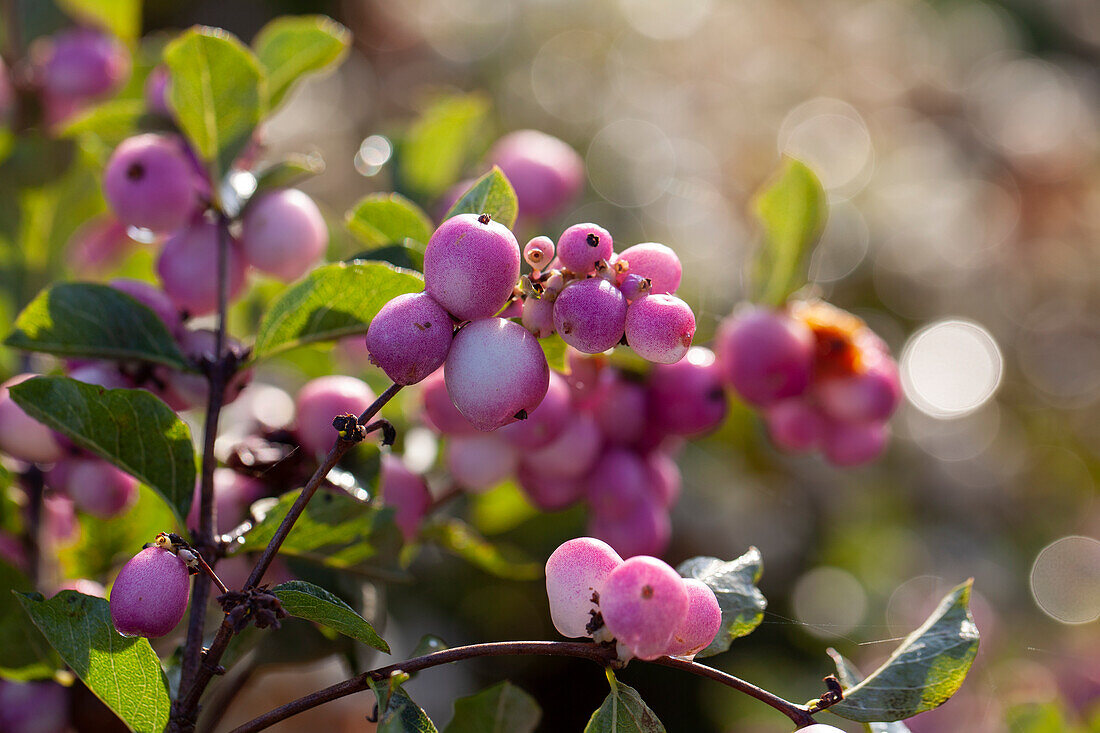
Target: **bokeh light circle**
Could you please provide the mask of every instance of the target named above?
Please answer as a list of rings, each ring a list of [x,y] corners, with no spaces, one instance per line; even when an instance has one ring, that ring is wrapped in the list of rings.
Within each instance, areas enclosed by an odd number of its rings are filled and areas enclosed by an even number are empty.
[[[1084,624],[1100,619],[1100,541],[1085,536],[1068,536],[1055,541],[1040,551],[1033,564],[1030,576],[1030,585],[1033,598],[1041,610],[1053,619],[1066,624]]]
[[[931,324],[913,335],[904,348],[900,362],[903,388],[909,401],[926,414],[940,418],[955,418],[971,413],[992,397],[1000,383],[1003,371],[1003,357],[994,337],[983,327],[971,321],[948,319]]]
[[[861,622],[866,612],[867,602],[866,594],[861,583],[850,573],[837,567],[821,566],[811,570],[798,579],[792,593],[792,604],[796,619],[806,627],[810,634],[824,638],[841,636],[851,631]]]
[[[609,123],[595,135],[587,151],[586,163],[592,187],[607,200],[620,206],[637,207],[653,203],[669,188],[676,171],[676,154],[671,142],[660,128],[649,122],[636,119],[622,119]]]

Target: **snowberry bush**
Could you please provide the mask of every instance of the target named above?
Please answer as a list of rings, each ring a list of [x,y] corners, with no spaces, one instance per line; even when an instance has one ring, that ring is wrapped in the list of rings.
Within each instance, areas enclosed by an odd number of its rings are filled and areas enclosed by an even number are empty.
[[[17,593],[0,598],[4,730],[35,731],[65,691],[40,681],[69,670],[129,727],[137,731],[214,729],[208,685],[273,635],[294,660],[301,634],[328,627],[312,641],[327,653],[391,652],[374,627],[384,611],[364,604],[364,573],[375,589],[395,578],[415,584],[418,555],[433,545],[508,579],[544,576],[550,621],[568,641],[506,641],[433,649],[368,671],[275,709],[236,729],[251,732],[353,691],[373,689],[381,731],[436,730],[401,685],[412,672],[481,655],[552,655],[585,658],[605,667],[610,692],[586,730],[664,730],[655,713],[616,674],[629,665],[660,664],[748,693],[805,730],[836,730],[813,720],[825,710],[856,721],[888,724],[939,705],[958,688],[975,655],[979,636],[968,611],[969,584],[962,585],[862,683],[847,666],[821,690],[793,690],[797,704],[698,661],[723,651],[762,622],[761,557],[753,547],[735,559],[667,557],[681,485],[678,458],[685,443],[720,430],[735,399],[757,410],[777,448],[819,453],[838,467],[872,462],[888,446],[888,420],[900,401],[897,366],[885,345],[864,322],[806,292],[803,265],[825,218],[824,192],[807,166],[789,159],[755,199],[762,235],[753,300],[726,317],[712,342],[699,343],[691,301],[676,295],[684,272],[674,249],[655,241],[627,245],[599,223],[548,224],[579,196],[585,176],[581,158],[567,143],[533,129],[505,134],[488,150],[478,178],[456,183],[463,171],[436,169],[437,126],[415,123],[398,140],[401,192],[367,195],[347,214],[346,227],[367,249],[346,261],[328,261],[331,221],[299,184],[322,171],[314,159],[268,159],[263,126],[299,78],[338,65],[350,43],[348,30],[325,17],[280,18],[261,30],[251,47],[222,30],[196,26],[171,39],[146,65],[131,58],[137,24],[114,2],[81,2],[75,25],[40,41],[45,51],[0,69],[5,166],[29,192],[47,188],[62,203],[80,271],[29,294],[6,340],[25,366],[0,388],[0,452],[22,504],[0,535],[5,580]],[[509,481],[533,514],[584,505],[586,537],[561,536],[545,563],[517,560],[475,532],[451,499],[492,490]],[[462,729],[532,730],[540,715],[527,693],[506,684],[455,708]],[[339,342],[323,373],[292,392],[275,383],[276,366],[327,342]],[[445,449],[435,468],[401,454],[408,428],[435,435]],[[96,281],[136,247],[145,247],[153,264],[137,277]],[[368,381],[338,372],[342,358],[375,365]],[[133,73],[142,97],[111,98]],[[63,148],[72,167],[50,171]],[[523,704],[488,704],[501,695]]]

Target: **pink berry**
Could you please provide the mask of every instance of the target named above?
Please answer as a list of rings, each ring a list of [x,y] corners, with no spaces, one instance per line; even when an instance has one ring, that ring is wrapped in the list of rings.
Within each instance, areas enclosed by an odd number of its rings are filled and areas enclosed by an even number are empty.
[[[599,263],[608,259],[613,253],[613,238],[607,230],[595,224],[589,223],[572,225],[564,231],[557,243],[557,257],[562,267],[578,275],[585,275],[594,271]]]
[[[106,389],[133,388],[133,384],[120,370],[117,363],[105,361],[84,364],[69,371],[68,376],[73,379],[88,384],[100,386]]]
[[[671,536],[671,523],[667,509],[656,502],[648,499],[635,504],[622,516],[611,519],[594,512],[590,515],[587,530],[590,534],[607,542],[624,557],[632,557],[642,555],[656,556],[664,553],[668,546]]]
[[[161,385],[149,384],[164,401],[176,410],[192,409],[208,402],[209,382],[202,374],[177,370],[159,366],[154,372]],[[178,334],[179,348],[191,363],[198,365],[212,362],[216,357],[216,332],[210,329],[191,329],[181,328]],[[251,368],[237,372],[224,388],[223,404],[229,404],[235,401],[250,382],[253,374]],[[242,349],[240,342],[231,337],[227,337],[226,350],[240,353]]]
[[[215,511],[215,531],[220,534],[228,533],[248,518],[251,505],[268,494],[266,488],[260,480],[243,474],[229,468],[217,468],[214,473],[213,480]],[[200,487],[197,483],[191,509],[187,519],[187,527],[192,528],[200,528]]]
[[[26,414],[10,397],[9,388],[38,375],[25,373],[13,377],[0,385],[0,450],[17,459],[29,462],[50,463],[59,460],[64,454],[62,446],[56,438],[52,430]]]
[[[92,98],[107,95],[122,85],[130,72],[130,57],[123,45],[111,35],[87,28],[79,28],[61,32],[52,37],[50,52],[43,69],[42,82],[46,90],[53,95],[80,98]]]
[[[166,117],[171,117],[172,113],[167,101],[170,76],[167,66],[159,65],[151,70],[146,79],[143,91],[146,108],[149,112]]]
[[[523,255],[524,259],[531,268],[535,270],[540,270],[546,267],[555,258],[555,246],[552,240],[546,236],[537,236],[529,241],[523,248]]]
[[[548,444],[560,435],[572,413],[571,396],[568,384],[562,376],[551,369],[548,389],[542,401],[537,408],[530,412],[525,420],[520,420],[500,428],[498,434],[520,449],[536,449]]]
[[[888,355],[867,355],[871,357],[871,364],[851,375],[826,377],[818,381],[813,388],[822,411],[832,419],[849,422],[862,422],[883,421],[889,418],[901,402],[902,394],[900,380],[896,363]]]
[[[591,400],[591,411],[607,442],[614,445],[632,445],[641,439],[645,431],[647,422],[647,405],[648,399],[645,388],[640,384],[624,379],[617,373],[609,370],[600,378],[601,382]]]
[[[170,551],[157,547],[151,547],[142,550],[122,568],[111,590],[110,604],[112,620],[119,633],[125,636],[141,636],[152,638],[166,635],[179,623],[187,607],[190,585],[188,571],[182,560]]]
[[[54,492],[48,492],[43,498],[43,524],[46,531],[46,537],[55,545],[69,545],[78,539],[81,530],[75,514],[73,501],[67,497]]]
[[[164,291],[147,282],[129,279],[116,279],[107,283],[112,287],[130,296],[153,311],[165,324],[173,334],[178,334],[181,328],[181,318],[179,310]]]
[[[585,485],[583,481],[577,478],[549,476],[534,471],[524,470],[519,473],[520,486],[527,497],[536,507],[545,512],[553,512],[562,510],[578,502],[583,498],[585,491]]]
[[[473,434],[478,431],[456,408],[449,395],[445,381],[445,371],[442,367],[426,378],[420,383],[422,390],[421,394],[425,420],[438,432],[449,435]]]
[[[651,294],[634,301],[627,309],[625,324],[625,334],[628,343],[637,354],[648,361],[664,364],[673,364],[681,360],[690,348],[696,327],[694,314],[686,302],[674,296],[666,294]]]
[[[132,476],[111,464],[97,458],[75,459],[68,469],[64,487],[64,491],[73,501],[77,508],[99,518],[108,519],[116,516],[124,512],[135,503],[138,497],[138,482]]]
[[[889,427],[884,423],[853,423],[831,422],[825,428],[822,449],[827,460],[834,465],[843,467],[861,465],[872,461],[884,452],[889,435]]]
[[[6,64],[0,59],[0,126],[7,126],[10,121],[10,116],[16,100],[16,94],[11,82]]]
[[[521,321],[522,325],[537,338],[544,338],[554,334],[553,308],[555,303],[545,294],[542,298],[528,297],[523,300]]]
[[[246,208],[242,220],[240,241],[246,262],[260,271],[286,282],[296,280],[307,272],[323,255],[328,245],[328,230],[320,210],[308,195],[297,189],[282,189],[263,194],[250,202]]]
[[[655,451],[644,457],[647,480],[651,495],[662,507],[669,508],[675,504],[681,491],[681,472],[674,458],[664,451]]]
[[[522,459],[525,472],[549,478],[579,479],[593,466],[603,447],[603,437],[595,421],[589,414],[574,411],[569,417],[556,438],[535,449],[524,452]]]
[[[519,130],[506,135],[496,142],[487,156],[487,163],[500,167],[516,191],[521,215],[526,217],[545,218],[558,213],[576,197],[584,183],[584,164],[578,153],[565,142],[537,130]]]
[[[633,274],[648,278],[651,284],[650,294],[674,293],[681,283],[682,267],[679,258],[672,249],[662,244],[650,242],[635,245],[619,253],[619,259],[627,263],[627,275]]]
[[[472,322],[457,332],[445,365],[445,380],[451,399],[458,411],[479,430],[490,431],[528,415],[540,404],[549,386],[549,368],[544,354],[536,338],[520,325],[500,318],[488,318]]]
[[[104,171],[103,192],[117,218],[126,225],[148,229],[158,233],[172,232],[187,224],[198,207],[198,200],[195,168],[187,158],[181,140],[154,134],[142,134],[128,139],[119,144],[108,161]]]
[[[702,581],[692,578],[685,578],[683,583],[688,594],[688,609],[673,633],[671,641],[664,654],[670,656],[692,657],[705,648],[713,641],[721,626],[721,609],[713,590]]]
[[[658,365],[651,371],[647,387],[651,419],[657,422],[668,433],[687,436],[699,436],[712,430],[721,424],[727,414],[727,400],[721,378],[721,373],[713,352],[703,347],[692,347],[684,358],[674,364]]]
[[[615,520],[626,516],[634,505],[650,498],[652,494],[646,466],[642,458],[632,451],[620,448],[614,448],[606,451],[597,461],[586,477],[588,502],[593,512],[604,518]]]
[[[559,294],[554,304],[553,314],[555,328],[565,342],[583,353],[598,353],[610,349],[619,343],[624,334],[627,306],[626,300],[617,287],[601,278],[591,278],[572,282]]]
[[[300,389],[296,398],[296,420],[294,432],[304,450],[312,454],[327,453],[335,442],[337,433],[331,422],[335,417],[342,414],[360,415],[375,401],[376,396],[368,385],[355,377],[340,375],[329,375],[312,380]]]
[[[204,315],[216,311],[218,304],[217,273],[218,241],[218,225],[200,218],[178,231],[165,242],[156,265],[157,272],[164,290],[178,308],[193,316]],[[233,301],[243,293],[246,277],[246,266],[237,241],[227,234],[227,271],[229,300]]]
[[[66,246],[68,257],[74,270],[83,274],[101,274],[109,271],[118,266],[136,243],[127,235],[126,227],[109,214],[89,220],[78,228],[71,236]]]
[[[564,636],[571,638],[592,636],[587,628],[598,608],[594,596],[602,599],[602,593],[606,580],[614,570],[622,565],[623,560],[610,546],[599,540],[587,536],[566,541],[548,557],[545,569],[546,585],[551,617],[555,628]]]
[[[843,730],[830,725],[817,723],[803,728],[801,728],[794,733],[845,733]]]
[[[651,282],[649,279],[637,274],[627,274],[622,279],[619,285],[620,289],[628,301],[632,302],[650,293],[652,288]]]
[[[8,733],[54,733],[73,730],[70,719],[70,694],[68,689],[53,681],[21,682],[0,679],[0,729]]]
[[[636,657],[643,659],[654,659],[664,654],[675,631],[688,608],[689,596],[681,577],[668,565],[655,557],[637,556],[625,561],[609,574],[600,595],[600,610],[609,631],[619,642],[631,650]]]
[[[820,445],[826,428],[826,421],[821,415],[817,407],[802,397],[792,397],[774,404],[766,409],[765,418],[770,437],[776,445],[782,449],[794,452],[801,452],[813,449]]]
[[[515,473],[519,464],[519,455],[515,447],[496,434],[477,433],[470,435],[454,436],[448,441],[446,462],[449,473],[454,482],[467,491],[474,493],[479,493],[492,488]]]
[[[422,518],[427,512],[431,503],[431,495],[424,478],[410,471],[399,457],[385,452],[382,456],[379,483],[379,492],[385,506],[394,508],[395,514],[394,521],[407,542],[413,541],[417,536]]]
[[[453,323],[450,315],[425,292],[403,294],[392,299],[379,311],[370,324],[366,338],[366,344],[372,359],[396,383],[406,385],[418,383],[443,365],[448,353],[453,339]]]
[[[756,308],[732,315],[721,323],[716,340],[716,349],[720,366],[726,379],[745,401],[758,406],[767,406],[782,399],[799,395],[806,391],[811,381],[815,348],[815,338],[807,325],[783,313],[764,308]]]
[[[520,260],[519,245],[511,231],[486,215],[461,214],[444,221],[431,237],[424,254],[425,290],[445,309],[460,320],[472,320],[494,316],[508,301],[519,278]]]

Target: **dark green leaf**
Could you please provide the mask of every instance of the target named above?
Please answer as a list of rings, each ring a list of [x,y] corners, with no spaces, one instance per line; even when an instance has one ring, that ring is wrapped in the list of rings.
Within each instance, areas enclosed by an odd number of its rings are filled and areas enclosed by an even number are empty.
[[[728,650],[732,641],[748,634],[760,624],[767,602],[755,584],[762,573],[762,559],[759,551],[753,546],[746,553],[737,559],[728,562],[708,557],[697,557],[685,561],[677,569],[681,576],[699,579],[708,585],[715,594],[722,611],[722,621],[720,629],[714,641],[696,656],[701,658],[711,656]]]
[[[320,15],[279,17],[271,21],[260,30],[253,43],[257,55],[266,72],[270,105],[271,110],[278,107],[296,81],[306,74],[319,72],[338,64],[347,53],[351,40],[350,30],[328,17]]]
[[[825,191],[814,173],[803,162],[785,157],[782,172],[753,198],[753,210],[763,229],[763,241],[755,263],[754,283],[756,301],[775,306],[782,305],[790,295],[805,284],[807,267],[812,246],[823,228],[827,215],[827,201]]]
[[[388,645],[376,632],[372,626],[341,599],[321,587],[299,580],[279,584],[270,591],[278,597],[284,609],[291,615],[321,624],[386,653],[390,652]]]
[[[835,714],[860,722],[891,722],[905,719],[934,708],[946,701],[959,689],[977,653],[979,634],[968,607],[972,581],[968,581],[949,592],[936,610],[922,626],[907,637],[886,662],[861,682],[846,692],[844,700],[828,709]]]
[[[20,571],[0,560],[0,651],[0,677],[21,681],[50,678],[61,666],[61,660],[27,616],[14,592],[28,592],[33,590],[33,584]]]
[[[230,168],[232,163],[250,142],[253,131],[267,110],[264,74],[257,57],[233,35],[221,29],[196,26],[175,39],[164,50],[164,60],[170,71],[169,103],[181,128],[202,160],[206,163],[212,179],[218,181]]]
[[[123,637],[113,628],[108,601],[73,591],[62,591],[48,601],[38,594],[19,594],[19,601],[38,628],[85,685],[133,730],[139,733],[161,733],[168,721],[170,705],[167,681],[158,658],[146,638]]]
[[[494,544],[477,534],[469,525],[458,519],[443,519],[425,525],[421,532],[421,540],[434,542],[444,549],[486,572],[498,577],[515,580],[530,580],[542,577],[542,565],[520,555],[517,551]]]
[[[59,6],[79,22],[96,26],[128,42],[136,41],[141,33],[141,0],[58,0]]]
[[[352,261],[356,260],[386,262],[400,269],[422,272],[423,268],[424,246],[412,240],[406,240],[407,245],[389,245],[359,252],[346,261]]]
[[[379,715],[376,733],[437,733],[437,728],[422,709],[414,703],[400,684],[408,677],[404,675],[399,675],[388,680],[377,682],[372,679],[369,683],[377,698]]]
[[[492,170],[481,177],[455,202],[444,218],[447,219],[459,214],[487,214],[494,220],[509,228],[514,226],[518,213],[518,200],[514,189],[500,168],[495,165]]]
[[[399,269],[381,262],[357,262],[331,264],[315,269],[305,279],[288,289],[265,315],[260,325],[254,348],[255,358],[264,358],[301,345],[365,333],[371,320],[387,302],[398,295],[423,290],[423,281],[418,273]]]
[[[617,681],[609,668],[606,672],[611,688],[601,707],[594,712],[585,729],[585,733],[665,733],[665,728],[652,710],[648,708],[636,690]]]
[[[184,369],[188,368],[186,360],[164,322],[147,307],[125,293],[105,285],[90,283],[58,283],[39,293],[17,318],[14,332],[5,339],[6,345],[16,348],[65,356],[147,361]]]
[[[470,156],[470,147],[483,126],[489,110],[489,101],[485,96],[477,94],[446,96],[431,105],[411,128],[399,149],[398,162],[401,181],[411,190],[428,197],[435,197],[458,180],[463,166]]]
[[[11,397],[26,413],[42,423],[63,434],[79,446],[96,454],[134,476],[158,493],[170,506],[182,525],[190,509],[196,478],[194,450],[189,428],[167,405],[147,391],[139,389],[106,389],[64,377],[48,376],[30,379],[10,388]]]
[[[503,681],[478,693],[454,701],[454,716],[443,733],[532,733],[536,728],[541,717],[541,711],[536,700],[523,690],[507,681]]]
[[[364,197],[347,213],[346,220],[349,230],[367,245],[378,246],[403,243],[407,238],[426,245],[434,230],[433,223],[426,213],[411,201],[395,193],[378,193]]]
[[[292,154],[265,167],[256,173],[257,182],[256,193],[272,189],[289,187],[309,178],[319,175],[325,171],[325,162],[319,154]]]
[[[863,680],[863,676],[853,664],[835,650],[830,648],[826,651],[834,661],[837,669],[837,677],[842,686],[846,690],[857,685]],[[864,723],[867,733],[910,733],[910,729],[902,722],[897,721],[888,723],[880,722]]]

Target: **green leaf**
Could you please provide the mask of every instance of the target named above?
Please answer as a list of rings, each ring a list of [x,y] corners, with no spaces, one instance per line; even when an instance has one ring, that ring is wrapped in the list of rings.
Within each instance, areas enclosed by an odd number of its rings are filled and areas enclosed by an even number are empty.
[[[437,729],[427,715],[407,694],[401,684],[409,676],[400,674],[383,681],[369,680],[369,685],[376,695],[378,704],[378,721],[376,733],[438,733]]]
[[[440,637],[430,634],[424,634],[421,638],[412,652],[408,657],[413,658],[448,649],[449,645]]]
[[[410,190],[428,197],[437,196],[458,180],[461,171],[470,154],[471,145],[483,127],[490,106],[487,97],[479,94],[445,96],[430,106],[410,128],[406,137],[399,148],[398,159],[400,179]]]
[[[459,214],[487,214],[494,220],[510,229],[514,226],[518,213],[518,199],[512,185],[499,167],[494,166],[492,170],[480,177],[453,205],[444,218],[447,219]]]
[[[276,586],[270,590],[280,601],[284,609],[291,615],[321,624],[388,654],[390,650],[388,645],[376,632],[372,626],[341,599],[323,588],[301,580],[294,580]]]
[[[351,40],[350,30],[328,17],[321,15],[280,17],[271,21],[260,30],[253,43],[255,51],[267,74],[267,83],[271,109],[278,107],[296,81],[305,75],[322,71],[341,62],[347,53]]]
[[[353,261],[357,260],[383,262],[388,263],[396,268],[421,272],[423,268],[424,246],[412,240],[405,240],[407,244],[401,245],[389,245],[362,251],[357,253],[346,261]]]
[[[139,38],[141,30],[141,0],[58,0],[58,5],[75,19],[83,23],[96,26],[113,34],[123,40],[129,42],[135,41]]]
[[[267,111],[264,73],[256,56],[233,35],[221,29],[196,26],[175,39],[164,50],[164,60],[170,71],[169,104],[179,125],[209,170],[212,180],[219,182],[236,158],[250,142],[254,129]]]
[[[112,99],[79,113],[73,118],[65,123],[61,134],[66,137],[73,137],[83,135],[93,135],[105,146],[113,148],[125,139],[142,131],[145,123],[149,121],[144,100],[138,99]]]
[[[375,247],[393,244],[402,244],[407,238],[426,245],[435,228],[429,216],[413,202],[395,193],[380,193],[369,195],[361,199],[346,215],[348,229],[366,244]]]
[[[144,361],[163,364],[179,369],[189,369],[188,364],[167,327],[155,313],[132,297],[109,286],[91,283],[66,283],[62,282],[41,291],[17,318],[14,331],[5,340],[6,346],[70,357],[84,357]]]
[[[423,278],[417,273],[396,268],[385,263],[356,261],[348,263],[336,263],[316,268],[303,280],[285,291],[265,315],[260,325],[253,352],[256,359],[265,358],[301,345],[365,333],[371,320],[387,302],[398,295],[423,290]]]
[[[1005,710],[1005,720],[1009,733],[1067,733],[1078,728],[1069,725],[1064,714],[1059,706],[1052,702],[1029,702],[1013,705]]]
[[[38,594],[18,594],[20,603],[38,628],[85,685],[133,730],[139,733],[161,733],[168,721],[170,703],[167,680],[157,657],[146,638],[122,636],[114,629],[107,600],[69,591],[62,591],[48,601]]]
[[[432,541],[444,549],[486,572],[498,577],[514,580],[532,580],[542,577],[543,569],[541,564],[534,562],[515,551],[490,542],[475,532],[471,527],[461,520],[452,518],[438,520],[425,525],[421,532],[421,538],[425,541]]]
[[[600,708],[594,712],[585,729],[585,733],[665,733],[665,728],[655,714],[644,702],[636,690],[617,681],[611,670],[607,668],[606,672],[611,689]]]
[[[94,453],[134,476],[158,493],[169,504],[182,526],[190,509],[196,478],[194,450],[189,428],[167,405],[147,391],[140,389],[106,389],[65,377],[47,376],[29,379],[10,388],[11,397],[28,415],[67,437],[79,446]]]
[[[846,691],[844,700],[828,709],[835,714],[860,722],[891,722],[905,719],[939,706],[959,689],[977,653],[979,633],[968,608],[972,581],[967,581],[951,591],[922,626],[907,637],[886,662],[860,683]]]
[[[567,370],[566,362],[567,350],[567,346],[559,334],[555,332],[549,336],[539,339],[539,344],[543,351],[550,368],[562,372]],[[616,348],[616,352],[622,351]]]
[[[460,698],[454,702],[454,716],[443,733],[533,733],[541,719],[541,711],[535,699],[523,690],[507,681],[503,681],[471,696]]]
[[[62,665],[60,659],[25,613],[14,592],[28,592],[33,590],[33,584],[22,572],[0,560],[0,634],[0,677],[20,681],[51,678]]]
[[[863,680],[863,676],[853,664],[835,650],[830,648],[826,651],[834,661],[837,669],[837,677],[842,686],[846,690],[855,686]],[[868,733],[911,733],[909,728],[901,721],[893,722],[873,722],[864,724]]]
[[[775,306],[784,304],[789,296],[804,285],[812,245],[823,229],[827,214],[827,199],[824,189],[815,174],[803,163],[792,158],[785,158],[782,169],[775,179],[755,195],[752,204],[753,211],[760,221],[763,231],[763,241],[755,263],[754,281],[755,301]]]
[[[325,169],[324,159],[317,153],[310,154],[292,154],[268,165],[256,172],[256,194],[266,190],[290,187],[300,182],[323,173]]]
[[[721,627],[714,641],[696,656],[700,658],[711,656],[728,650],[732,641],[748,634],[761,623],[767,602],[755,584],[759,579],[762,572],[762,559],[758,548],[751,547],[743,556],[728,562],[709,557],[696,557],[683,562],[677,569],[681,576],[699,579],[708,585],[717,597],[722,613]]]

